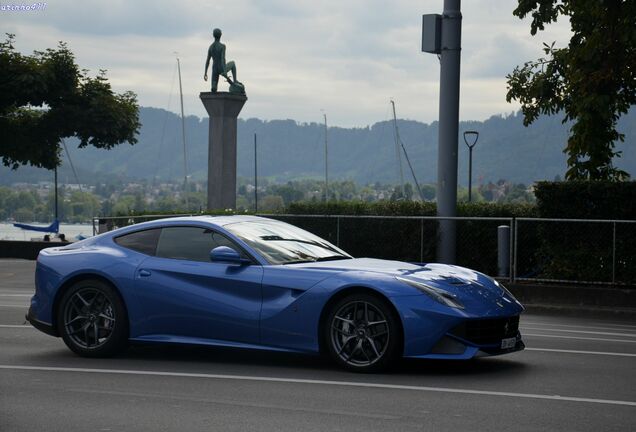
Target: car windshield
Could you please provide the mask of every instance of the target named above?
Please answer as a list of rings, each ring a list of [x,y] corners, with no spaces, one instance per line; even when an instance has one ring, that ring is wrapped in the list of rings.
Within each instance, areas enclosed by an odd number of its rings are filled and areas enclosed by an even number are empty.
[[[323,239],[299,228],[283,222],[272,220],[251,221],[228,224],[224,228],[234,234],[259,253],[271,264],[287,264],[345,259],[353,258],[345,252]]]

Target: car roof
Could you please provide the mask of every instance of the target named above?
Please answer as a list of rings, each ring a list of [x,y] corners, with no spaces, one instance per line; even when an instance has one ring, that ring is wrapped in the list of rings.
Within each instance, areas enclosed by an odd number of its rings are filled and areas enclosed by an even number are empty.
[[[184,216],[163,218],[127,226],[111,231],[107,233],[116,236],[139,230],[173,225],[185,224],[189,225],[199,223],[221,227],[231,224],[244,222],[275,221],[272,219],[249,215],[221,215],[217,216],[209,215],[201,215],[199,216]]]
[[[219,226],[223,226],[234,223],[256,221],[265,221],[270,219],[262,217],[249,215],[220,215],[216,216],[212,215],[202,215],[200,216],[190,216],[166,218],[158,220],[152,221],[160,224],[163,222],[202,222]]]

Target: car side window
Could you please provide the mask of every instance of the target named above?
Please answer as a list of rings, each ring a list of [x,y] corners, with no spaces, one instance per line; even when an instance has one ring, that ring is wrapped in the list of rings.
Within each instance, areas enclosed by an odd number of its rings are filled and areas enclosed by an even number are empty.
[[[120,246],[148,255],[155,255],[158,241],[160,235],[161,229],[150,229],[146,230],[138,231],[132,233],[123,235],[115,238],[114,242]]]
[[[243,258],[248,258],[246,254],[233,242],[223,235],[206,228],[196,227],[166,227],[161,230],[156,252],[156,256],[166,258],[206,262],[210,262],[210,258],[209,254],[211,250],[219,246],[227,246],[232,248],[238,252]]]

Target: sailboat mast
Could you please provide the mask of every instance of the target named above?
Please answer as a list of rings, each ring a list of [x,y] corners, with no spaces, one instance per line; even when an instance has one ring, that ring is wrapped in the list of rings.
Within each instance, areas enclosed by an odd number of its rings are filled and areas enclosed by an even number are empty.
[[[395,152],[396,150],[396,161],[398,165],[401,191],[401,197],[404,198],[405,196],[404,183],[404,179],[401,158],[400,146],[397,124],[395,105],[394,101],[390,100],[392,106],[394,126]]]
[[[416,176],[409,157],[405,147],[399,135],[399,130],[397,126],[395,112],[395,106],[393,101],[391,100],[392,105],[393,103],[394,125],[394,129],[396,141],[402,149],[407,163],[414,181],[419,194],[420,198],[424,203],[425,199]],[[400,161],[400,171],[401,169],[401,159]]]
[[[176,58],[177,62],[179,80],[180,98],[181,112],[182,130],[183,152],[184,174],[184,193],[186,209],[188,212],[189,210],[187,180],[187,168],[186,147],[185,124],[183,100],[182,84],[180,66],[180,61],[178,57]]]

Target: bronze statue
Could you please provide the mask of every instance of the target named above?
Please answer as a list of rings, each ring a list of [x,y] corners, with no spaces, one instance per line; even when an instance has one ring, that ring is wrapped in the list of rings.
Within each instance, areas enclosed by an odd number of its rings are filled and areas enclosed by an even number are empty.
[[[209,46],[205,67],[204,80],[207,81],[208,77],[207,73],[211,57],[213,61],[212,68],[212,77],[211,90],[213,94],[217,92],[219,76],[223,76],[230,85],[229,92],[239,94],[245,94],[245,90],[244,85],[237,80],[237,76],[236,67],[234,61],[226,62],[225,57],[226,46],[220,40],[222,33],[220,29],[216,28],[213,31],[214,42]],[[231,79],[228,74],[230,72],[233,74]]]

